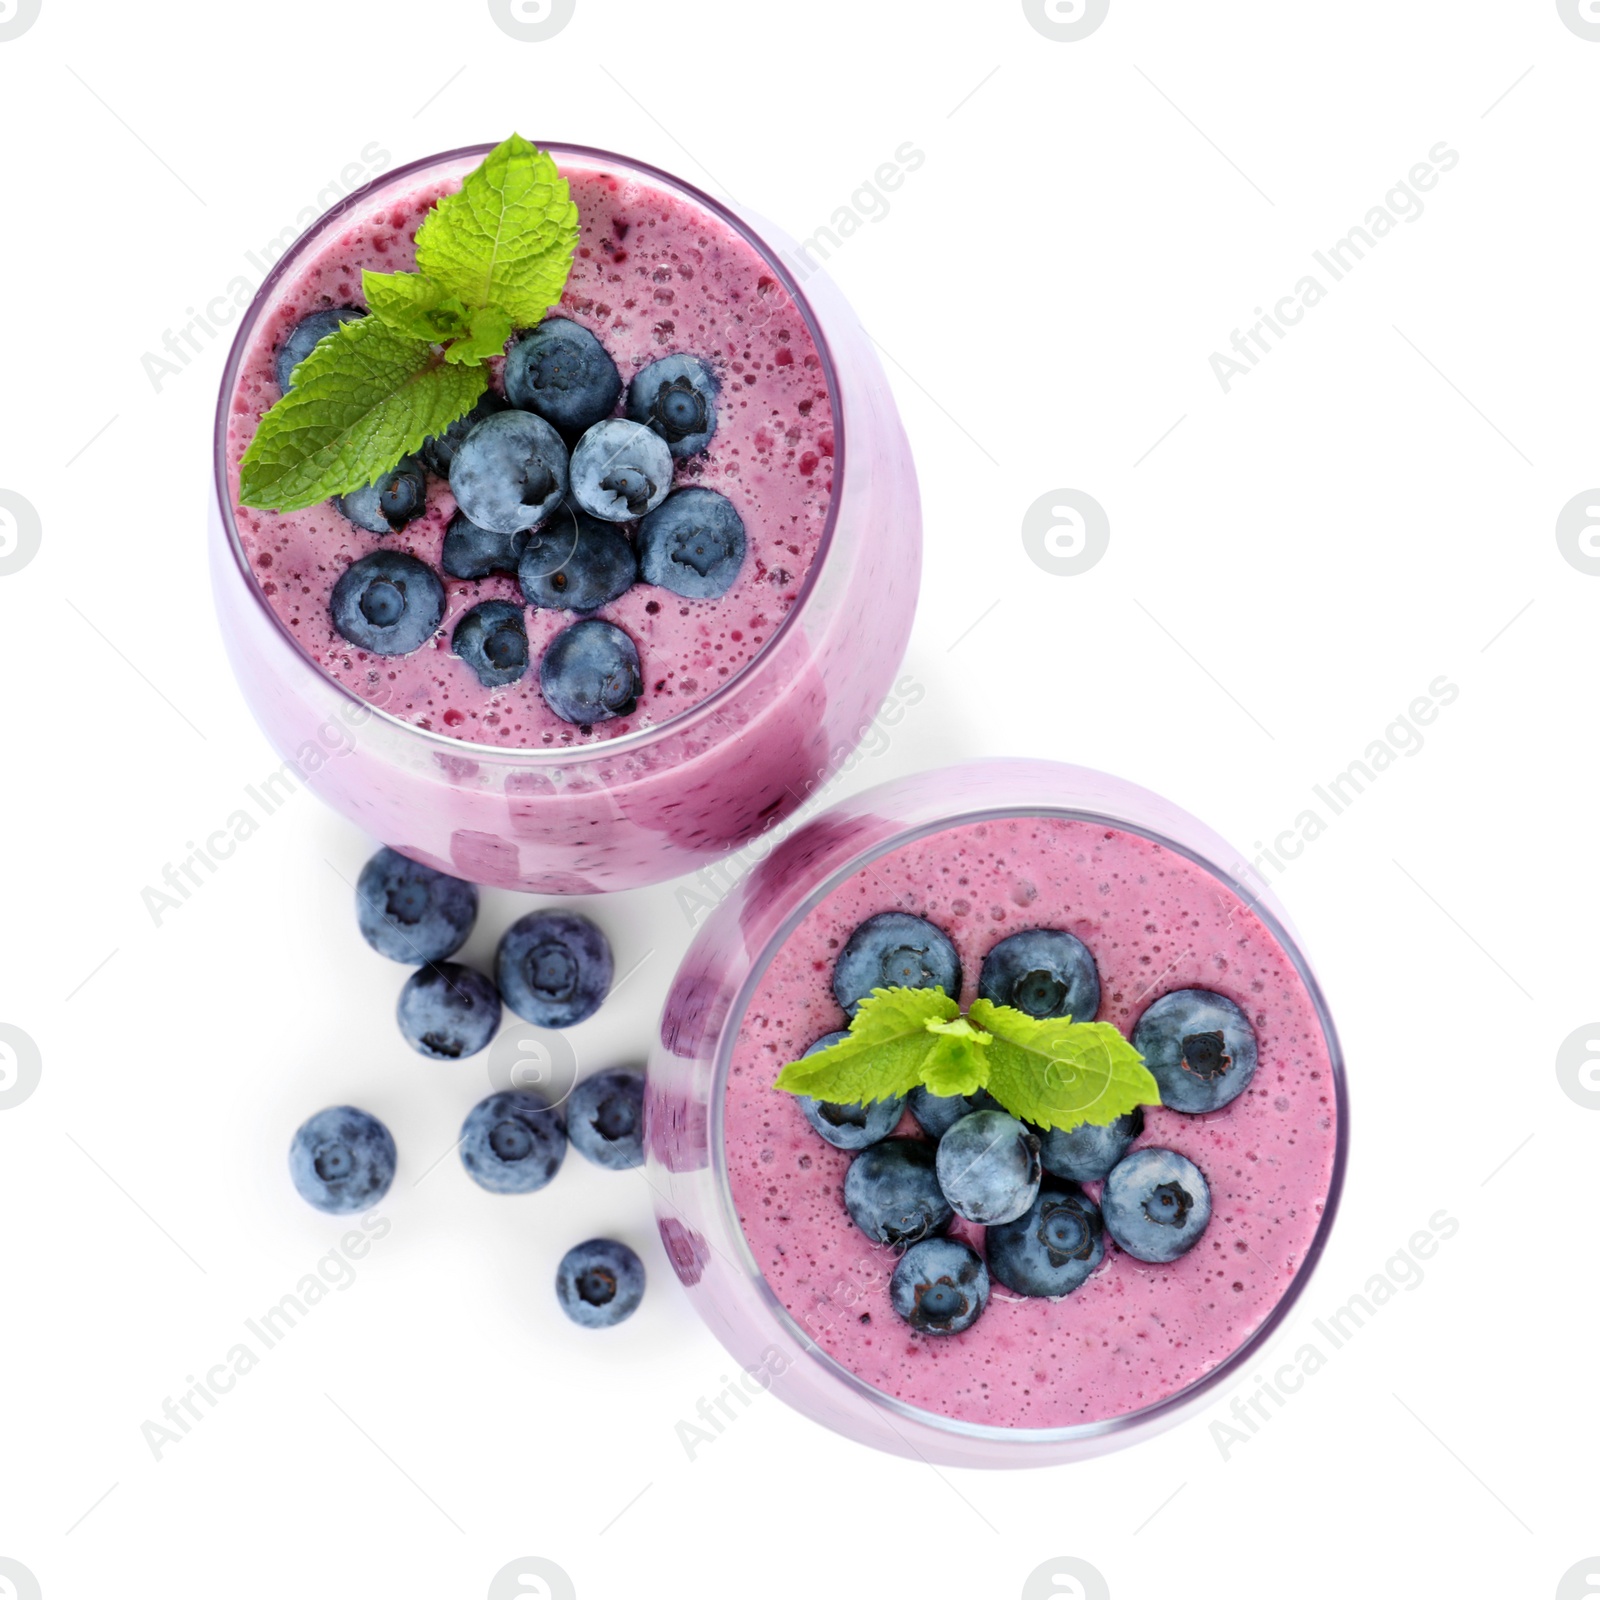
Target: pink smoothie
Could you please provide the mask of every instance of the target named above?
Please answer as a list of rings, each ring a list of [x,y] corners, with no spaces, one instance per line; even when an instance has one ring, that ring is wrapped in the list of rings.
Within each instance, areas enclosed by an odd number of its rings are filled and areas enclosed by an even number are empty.
[[[748,553],[734,585],[718,600],[690,601],[640,582],[598,614],[630,634],[640,652],[645,690],[634,714],[581,729],[551,714],[539,694],[537,663],[551,637],[576,619],[569,611],[526,609],[531,669],[507,689],[485,689],[448,645],[461,614],[484,599],[523,600],[514,577],[452,580],[439,567],[444,532],[455,507],[447,482],[430,476],[426,515],[382,539],[354,526],[328,503],[290,514],[233,508],[244,556],[266,600],[320,671],[406,723],[470,743],[529,750],[555,750],[608,740],[666,722],[730,680],[763,649],[795,604],[823,536],[833,491],[834,421],[822,361],[798,309],[750,244],[719,219],[638,175],[574,168],[566,172],[580,216],[580,245],[559,313],[592,330],[615,362],[625,385],[640,367],[669,353],[690,353],[708,364],[720,380],[716,432],[706,453],[676,464],[675,487],[712,487],[732,501],[745,523]],[[392,272],[415,267],[415,233],[430,205],[474,163],[455,173],[400,180],[347,215],[308,248],[252,332],[230,402],[227,453],[230,492],[237,501],[238,463],[264,411],[280,396],[272,371],[274,351],[297,322],[313,310],[361,303],[361,268]],[[410,656],[381,658],[352,647],[331,626],[328,596],[350,562],[379,548],[409,552],[438,571],[448,596],[445,617],[434,638]]]
[[[1185,1390],[1238,1351],[1272,1313],[1306,1259],[1330,1193],[1336,1162],[1336,1090],[1327,1039],[1312,999],[1284,947],[1248,905],[1190,858],[1142,836],[1084,820],[1045,816],[959,824],[898,847],[854,874],[807,915],[760,976],[739,1026],[724,1101],[724,1143],[732,1200],[749,1249],[776,1298],[831,1358],[886,1395],[935,1415],[988,1426],[1045,1429],[1092,1423],[1144,1410]],[[894,908],[929,918],[950,936],[962,958],[965,1003],[971,1002],[983,956],[1002,936],[1035,926],[1066,929],[1085,941],[1099,966],[1103,995],[1099,1016],[1128,1034],[1148,1004],[1170,990],[1201,986],[1229,996],[1246,1011],[1259,1037],[1260,1065],[1249,1089],[1221,1111],[1199,1117],[1153,1108],[1137,1145],[1170,1147],[1195,1161],[1211,1185],[1213,1218],[1197,1246],[1174,1264],[1146,1265],[1108,1245],[1105,1262],[1079,1290],[1058,1301],[1022,1298],[995,1284],[987,1310],[966,1334],[936,1338],[914,1332],[891,1310],[886,1289],[895,1257],[869,1242],[845,1213],[841,1188],[850,1159],[810,1129],[793,1097],[771,1087],[780,1068],[822,1034],[846,1025],[829,986],[835,958],[852,930],[870,915]],[[983,1229],[959,1223],[963,1236],[981,1250]],[[898,1132],[919,1133],[908,1114]]]

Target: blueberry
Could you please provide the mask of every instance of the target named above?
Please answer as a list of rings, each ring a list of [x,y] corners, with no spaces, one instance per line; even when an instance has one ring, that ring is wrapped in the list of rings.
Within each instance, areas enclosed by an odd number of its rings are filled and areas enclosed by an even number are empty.
[[[438,476],[447,479],[458,448],[470,432],[482,421],[506,408],[506,401],[491,389],[487,389],[472,407],[448,425],[443,431],[425,440],[417,452],[426,468]]]
[[[841,1007],[853,1017],[862,1000],[879,987],[942,988],[951,998],[959,998],[961,983],[960,959],[946,934],[925,919],[901,912],[882,912],[867,919],[853,931],[834,967],[833,992]]]
[[[365,1111],[349,1106],[327,1108],[304,1122],[294,1135],[289,1155],[290,1174],[296,1190],[309,1204],[327,1213],[340,1214],[364,1210],[380,1202],[393,1180],[397,1160],[395,1142],[384,1124]]]
[[[471,1109],[462,1126],[459,1149],[466,1172],[482,1188],[495,1194],[519,1194],[540,1190],[552,1180],[565,1158],[567,1146],[566,1122],[560,1110],[550,1108],[543,1096],[533,1092],[504,1091],[491,1094]]]
[[[557,1300],[570,1319],[582,1327],[594,1329],[614,1326],[629,1317],[641,1302],[645,1287],[645,1272],[641,1260],[632,1249],[614,1240],[591,1239],[568,1250],[559,1264],[556,1280]]]
[[[475,886],[409,859],[385,846],[366,862],[357,880],[356,899],[358,923],[363,937],[379,955],[414,966],[446,959],[462,945],[470,933],[478,911],[478,892]]]
[[[840,1150],[857,1151],[885,1139],[893,1132],[901,1117],[905,1102],[904,1097],[895,1096],[865,1104],[840,1104],[822,1101],[809,1096],[799,1096],[799,1105],[808,1123],[826,1141]],[[824,1035],[807,1048],[803,1055],[809,1056],[848,1037],[847,1032],[839,1031]]]
[[[568,500],[543,527],[530,535],[517,569],[525,599],[536,607],[594,611],[618,598],[632,586],[638,577],[638,563],[632,544],[616,525],[591,516]]]
[[[398,531],[426,510],[426,474],[421,462],[415,456],[408,456],[372,483],[333,499],[334,508],[358,527],[381,536]]]
[[[912,1243],[942,1232],[952,1218],[952,1210],[936,1177],[934,1145],[917,1139],[889,1139],[864,1149],[854,1157],[846,1174],[843,1191],[846,1207],[854,1223],[874,1242],[894,1246]]]
[[[614,969],[611,949],[604,933],[587,917],[573,911],[545,910],[529,913],[511,925],[501,939],[496,955],[496,974],[503,1001],[521,1018],[540,1027],[565,1028],[583,1021],[597,1010],[610,987]]]
[[[1035,1130],[1040,1139],[1042,1164],[1045,1171],[1057,1177],[1082,1183],[1103,1180],[1143,1130],[1145,1121],[1143,1108],[1139,1107],[1105,1125],[1082,1124],[1068,1131],[1057,1129]]]
[[[456,449],[449,471],[450,488],[461,510],[478,526],[505,535],[538,526],[551,516],[567,492],[568,464],[566,448],[553,428],[541,418],[527,411],[507,410],[496,413],[477,424]]]
[[[1054,929],[1033,929],[1015,933],[999,941],[984,958],[979,980],[979,995],[993,1003],[1007,1005],[1037,1019],[1067,1017],[1083,1022],[1094,1020],[1100,1005],[1100,982],[1094,959],[1083,942],[1068,932]]]
[[[573,1146],[592,1163],[615,1171],[639,1166],[644,1162],[643,1125],[644,1073],[634,1068],[604,1070],[578,1083],[567,1104],[568,1131]]]
[[[528,667],[528,645],[522,607],[506,600],[489,600],[472,607],[462,617],[452,633],[451,648],[473,671],[481,685],[488,688],[504,687],[520,679]]]
[[[621,522],[639,518],[658,507],[671,489],[673,469],[671,453],[661,439],[644,426],[613,417],[595,424],[583,435],[572,452],[570,477],[572,494],[582,508],[605,521]]]
[[[744,523],[730,501],[712,489],[690,488],[673,493],[641,522],[638,535],[640,569],[645,581],[688,599],[714,599],[724,594],[736,579],[746,552]]]
[[[441,554],[441,565],[446,575],[463,580],[479,579],[496,572],[516,574],[521,556],[531,535],[531,530],[524,529],[511,533],[500,533],[481,528],[458,509],[447,526]]]
[[[987,1306],[990,1290],[989,1273],[978,1253],[958,1239],[938,1238],[924,1240],[908,1249],[895,1268],[890,1284],[890,1299],[896,1313],[918,1331],[935,1336],[959,1334],[973,1326]]]
[[[1148,1007],[1135,1026],[1131,1041],[1160,1087],[1163,1105],[1185,1113],[1207,1113],[1227,1105],[1249,1086],[1257,1067],[1257,1041],[1253,1030],[1241,1007],[1221,994],[1201,989],[1185,989],[1165,994]]]
[[[919,1084],[910,1091],[907,1101],[913,1116],[922,1130],[935,1140],[942,1138],[957,1121],[977,1110],[1000,1109],[997,1101],[984,1089],[971,1096],[937,1096]]]
[[[507,394],[514,405],[537,414],[565,433],[579,433],[611,414],[623,388],[617,367],[594,334],[573,320],[551,317],[514,343],[505,361],[504,380]]]
[[[1077,1289],[1102,1262],[1105,1250],[1103,1218],[1097,1204],[1074,1185],[1047,1183],[1024,1214],[1008,1222],[990,1227],[985,1234],[985,1251],[989,1272],[997,1282],[1019,1294],[1032,1297],[1060,1297]]]
[[[629,385],[627,414],[635,422],[648,426],[666,442],[674,458],[684,459],[706,449],[717,425],[715,403],[719,387],[718,380],[702,362],[689,355],[670,355],[641,368]]]
[[[338,579],[332,592],[330,608],[335,629],[349,644],[385,657],[410,654],[427,642],[442,621],[445,600],[443,586],[436,574],[416,557],[396,551],[378,550],[354,561]]]
[[[1033,1202],[1041,1182],[1041,1169],[1038,1139],[1023,1123],[1002,1110],[979,1110],[961,1119],[938,1141],[936,1167],[939,1184],[954,1211],[970,1221],[987,1225],[1007,1222],[1022,1214]]]
[[[397,1020],[402,1035],[415,1051],[436,1060],[458,1060],[475,1054],[489,1043],[501,1021],[501,998],[489,978],[474,970],[451,961],[420,966],[404,983],[397,1006]]]
[[[633,712],[643,688],[639,654],[633,640],[621,629],[600,619],[586,619],[563,629],[548,645],[540,665],[540,690],[550,710],[562,720],[585,727]]]
[[[1184,1156],[1167,1149],[1144,1147],[1124,1157],[1107,1177],[1100,1199],[1107,1231],[1126,1253],[1144,1262],[1165,1263],[1177,1259],[1195,1245],[1211,1218],[1211,1199],[1207,1182],[1198,1168]]]
[[[319,342],[343,323],[360,318],[366,314],[360,309],[350,305],[310,313],[293,328],[278,349],[274,358],[274,376],[281,392],[286,393],[293,386],[293,372]]]

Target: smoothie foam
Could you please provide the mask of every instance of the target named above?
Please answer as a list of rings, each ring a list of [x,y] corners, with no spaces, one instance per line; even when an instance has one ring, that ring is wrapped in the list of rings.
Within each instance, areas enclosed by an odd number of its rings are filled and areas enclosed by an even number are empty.
[[[725,1094],[723,1139],[731,1197],[750,1252],[775,1297],[831,1358],[883,1393],[934,1415],[997,1427],[1044,1429],[1092,1423],[1141,1411],[1181,1392],[1233,1355],[1270,1316],[1307,1257],[1330,1193],[1337,1155],[1336,1090],[1327,1037],[1298,969],[1272,932],[1229,887],[1187,856],[1136,833],[1065,816],[1035,816],[959,824],[898,846],[855,873],[806,916],[760,976],[738,1028]],[[1208,1178],[1215,1209],[1208,1230],[1191,1252],[1170,1265],[1148,1266],[1110,1246],[1104,1263],[1082,1287],[1061,1301],[1019,1298],[996,1283],[987,1312],[967,1334],[939,1339],[913,1333],[890,1309],[886,1288],[895,1259],[855,1229],[841,1202],[848,1157],[812,1132],[793,1097],[771,1087],[779,1069],[821,1035],[845,1025],[829,986],[835,958],[853,929],[869,915],[893,908],[925,916],[950,935],[963,961],[963,1005],[973,999],[983,955],[1003,936],[1030,927],[1058,927],[1078,935],[1096,957],[1103,987],[1100,1017],[1129,1034],[1141,1011],[1164,992],[1195,985],[1227,994],[1247,1012],[1260,1040],[1260,1069],[1248,1090],[1220,1112],[1198,1117],[1152,1108],[1136,1147],[1165,1146],[1189,1156]],[[957,1226],[981,1251],[982,1229]],[[908,1114],[898,1133],[917,1134]]]

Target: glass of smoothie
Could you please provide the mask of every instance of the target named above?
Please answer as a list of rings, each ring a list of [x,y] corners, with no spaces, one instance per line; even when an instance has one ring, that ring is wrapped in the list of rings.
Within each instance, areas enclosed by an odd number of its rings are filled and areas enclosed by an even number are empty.
[[[649,1066],[646,1142],[662,1237],[693,1302],[745,1373],[734,1386],[744,1404],[766,1389],[841,1434],[890,1452],[960,1466],[1022,1466],[1085,1458],[1142,1438],[1186,1415],[1251,1360],[1303,1290],[1335,1218],[1349,1127],[1339,1046],[1321,992],[1284,918],[1243,860],[1195,819],[1151,792],[1096,772],[1038,760],[976,762],[875,787],[807,823],[743,880],[703,925],[671,990]],[[884,1151],[910,1158],[895,1170],[946,1175],[938,1135],[982,1104],[929,1099],[829,1109],[773,1087],[781,1067],[848,1026],[845,1004],[869,982],[902,983],[912,970],[968,1005],[979,992],[1039,1015],[1110,1022],[1133,1042],[1162,1083],[1162,1102],[1085,1136],[1043,1135],[1040,1198],[1015,1224],[983,1227],[897,1194],[896,1235],[872,1238],[852,1212],[852,1168],[867,1176]],[[969,1323],[973,1285],[956,1273],[913,1313],[896,1307],[896,1270],[929,1238],[936,1252],[986,1260],[980,1313]]]
[[[410,270],[421,219],[483,159],[489,146],[456,150],[397,169],[336,204],[281,257],[244,314],[224,374],[216,417],[212,557],[215,592],[228,651],[249,705],[284,761],[283,784],[304,784],[384,843],[433,867],[486,884],[540,893],[583,893],[655,883],[722,856],[795,810],[853,749],[887,693],[910,630],[920,571],[920,505],[908,444],[870,341],[824,273],[807,274],[803,291],[784,256],[785,237],[660,170],[600,150],[555,144],[550,149],[580,214],[578,250],[561,302],[544,321],[616,370],[608,416],[650,425],[671,447],[672,506],[716,506],[711,549],[687,549],[676,589],[652,582],[643,521],[614,521],[594,535],[642,570],[619,594],[607,586],[568,604],[558,556],[526,578],[525,545],[480,538],[452,495],[448,473],[456,438],[433,441],[387,490],[284,513],[239,504],[240,457],[317,333],[363,311],[361,270]],[[442,616],[423,644],[401,655],[364,650],[336,626],[334,588],[351,567],[380,550],[421,561],[443,587]],[[630,691],[610,697],[605,718],[588,722],[544,688],[543,664],[557,638],[579,621],[637,653]],[[454,646],[462,618],[488,601],[523,615],[530,666],[513,683],[484,683]],[[507,374],[524,330],[492,368],[484,414],[522,404],[507,398]],[[562,360],[522,366],[560,388]],[[541,534],[577,521],[567,503]],[[726,523],[743,534],[729,561]]]

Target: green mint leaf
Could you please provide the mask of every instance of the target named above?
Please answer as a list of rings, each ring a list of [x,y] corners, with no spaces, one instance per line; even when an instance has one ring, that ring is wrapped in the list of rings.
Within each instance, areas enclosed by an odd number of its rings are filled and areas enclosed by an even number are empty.
[[[493,306],[507,313],[516,326],[532,327],[561,299],[578,241],[578,211],[552,157],[514,134],[465,177],[460,191],[440,198],[417,232],[417,265],[422,273],[470,308]]]
[[[807,1058],[786,1064],[775,1081],[778,1089],[835,1103],[860,1104],[901,1095],[923,1082],[924,1062],[942,1041],[927,1029],[930,1022],[948,1022],[960,1016],[958,1004],[940,989],[879,989],[863,1000],[852,1020],[847,1038]]]
[[[979,998],[970,1009],[971,1021],[994,1036],[987,1052],[989,1093],[1012,1115],[1040,1127],[1068,1130],[1085,1123],[1103,1125],[1141,1105],[1160,1105],[1159,1087],[1132,1046],[1111,1023],[1074,1023],[1070,1018],[1041,1020]]]
[[[371,312],[393,330],[408,337],[429,342],[443,342],[466,332],[470,325],[467,309],[460,300],[426,277],[410,272],[378,273],[363,269],[362,275],[363,290]]]
[[[988,1075],[986,1052],[993,1038],[976,1028],[965,1017],[946,1022],[931,1021],[925,1024],[926,1030],[935,1037],[933,1050],[925,1057],[922,1068],[922,1082],[935,1096],[972,1095],[986,1084]]]
[[[475,363],[503,354],[513,328],[511,317],[496,307],[474,309],[470,314],[469,330],[449,344],[444,351],[445,361],[452,363]]]
[[[240,498],[243,505],[291,512],[369,484],[469,409],[484,392],[488,376],[482,367],[445,365],[431,344],[403,336],[373,316],[347,322],[319,343],[296,370],[294,388],[266,413],[240,465]]]

